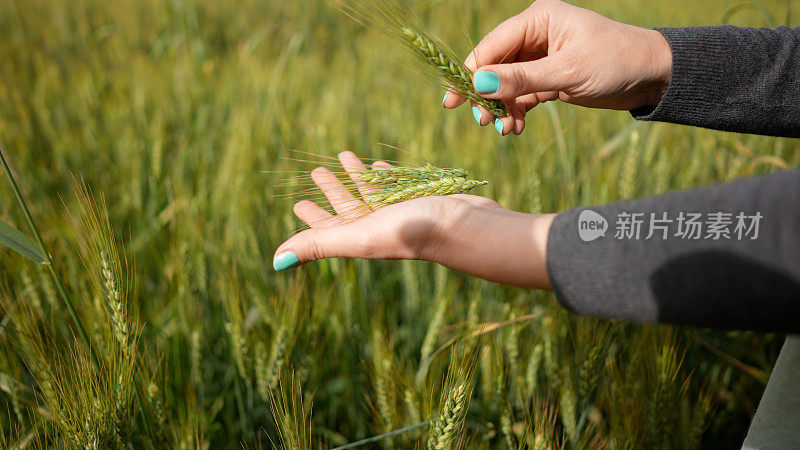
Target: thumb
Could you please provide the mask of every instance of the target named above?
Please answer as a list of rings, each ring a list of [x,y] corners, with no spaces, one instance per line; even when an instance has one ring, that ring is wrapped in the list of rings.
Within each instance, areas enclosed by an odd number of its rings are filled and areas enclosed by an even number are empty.
[[[551,55],[533,61],[488,65],[480,67],[473,76],[475,89],[483,97],[494,99],[509,99],[532,93],[555,91],[563,91],[570,85],[573,71],[564,62],[562,58],[556,55]]]

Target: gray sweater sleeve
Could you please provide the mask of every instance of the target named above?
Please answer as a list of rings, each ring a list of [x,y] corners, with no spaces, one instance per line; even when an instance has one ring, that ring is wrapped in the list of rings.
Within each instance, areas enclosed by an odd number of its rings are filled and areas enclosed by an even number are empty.
[[[717,328],[800,333],[800,171],[784,171],[761,177],[741,179],[731,183],[596,207],[569,210],[558,215],[550,229],[547,253],[547,266],[555,294],[564,307],[579,314],[644,322],[660,322]]]
[[[547,267],[558,300],[567,308],[580,314],[645,322],[662,322],[720,328],[800,333],[800,171],[788,171],[721,185],[586,209],[569,210],[558,215],[549,233]],[[674,60],[668,88],[658,105],[631,111],[636,119],[663,121],[723,130],[800,138],[800,28],[757,29],[728,26],[657,28],[668,40]]]
[[[800,27],[794,28],[780,27],[775,29],[745,28],[724,25],[703,27],[655,28],[666,37],[672,51],[673,65],[668,88],[657,107],[644,107],[631,112],[636,119],[677,123],[721,130],[777,136],[800,137]]]

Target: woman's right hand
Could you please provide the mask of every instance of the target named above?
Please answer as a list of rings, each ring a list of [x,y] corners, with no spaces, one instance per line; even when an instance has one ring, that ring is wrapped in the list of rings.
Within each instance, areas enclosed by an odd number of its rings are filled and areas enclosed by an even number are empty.
[[[538,0],[521,13],[502,22],[478,44],[465,61],[465,65],[474,72],[474,84],[477,92],[486,98],[503,100],[511,115],[497,120],[502,122],[502,134],[519,134],[523,131],[525,113],[540,103],[556,99],[587,107],[630,110],[645,106],[656,106],[667,87],[672,64],[672,54],[668,43],[660,32],[615,22],[591,11],[556,0]],[[451,90],[443,103],[446,108],[455,108],[467,99]],[[494,118],[487,110],[473,104],[478,110],[474,111],[481,125],[488,125]]]

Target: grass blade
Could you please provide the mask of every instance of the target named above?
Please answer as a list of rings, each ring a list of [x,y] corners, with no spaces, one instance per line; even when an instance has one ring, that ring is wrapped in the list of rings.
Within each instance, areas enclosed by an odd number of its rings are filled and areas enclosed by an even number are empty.
[[[46,263],[47,259],[38,244],[32,239],[14,227],[0,220],[0,243],[10,248],[21,255],[35,262],[42,264]]]

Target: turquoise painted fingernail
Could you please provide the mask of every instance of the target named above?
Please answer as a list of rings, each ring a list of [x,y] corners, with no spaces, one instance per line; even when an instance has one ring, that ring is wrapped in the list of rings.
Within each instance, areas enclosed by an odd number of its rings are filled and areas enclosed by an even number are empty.
[[[493,93],[498,91],[500,88],[500,83],[498,75],[496,73],[489,71],[477,71],[474,76],[474,84],[477,92],[481,94]]]
[[[273,262],[273,266],[276,271],[282,271],[293,267],[299,263],[299,260],[296,255],[292,252],[286,252],[280,254],[275,257]]]
[[[442,100],[442,104],[444,104],[444,102],[445,102],[447,98],[449,93],[449,88],[447,91],[446,89],[444,96]]]
[[[481,124],[482,126],[481,121],[482,114],[479,108],[473,105],[472,110],[473,116],[476,121],[480,126]]]
[[[503,130],[504,126],[502,122],[499,118],[495,118],[494,121],[494,126],[497,131],[500,135],[503,135]]]

